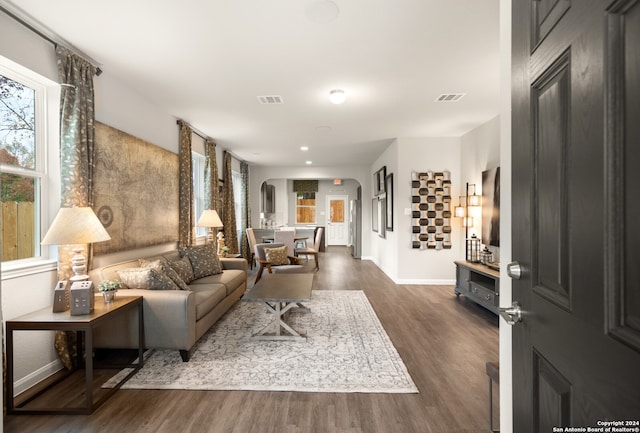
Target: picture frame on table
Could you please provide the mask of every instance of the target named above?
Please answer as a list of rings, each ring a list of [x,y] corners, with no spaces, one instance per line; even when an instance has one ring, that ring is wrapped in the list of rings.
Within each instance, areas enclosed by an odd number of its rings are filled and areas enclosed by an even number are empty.
[[[385,181],[386,203],[386,229],[389,231],[393,231],[394,218],[393,211],[393,173],[386,176]]]

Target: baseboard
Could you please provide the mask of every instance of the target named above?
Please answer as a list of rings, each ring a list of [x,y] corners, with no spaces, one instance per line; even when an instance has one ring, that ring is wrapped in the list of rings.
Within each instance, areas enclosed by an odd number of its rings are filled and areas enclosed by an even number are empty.
[[[24,377],[14,382],[14,396],[18,395],[41,382],[64,368],[60,360],[55,360]]]

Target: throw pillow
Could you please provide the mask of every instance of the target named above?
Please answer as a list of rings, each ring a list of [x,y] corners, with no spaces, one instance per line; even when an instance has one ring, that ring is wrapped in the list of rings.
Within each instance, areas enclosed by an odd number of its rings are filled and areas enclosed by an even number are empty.
[[[264,248],[265,253],[265,257],[267,261],[273,265],[285,265],[289,264],[288,254],[288,249],[286,245],[285,246],[273,248]]]
[[[165,290],[179,290],[179,287],[164,274],[152,268],[128,268],[117,271],[118,274],[122,282],[128,287],[132,289]]]
[[[222,267],[213,244],[205,244],[207,245],[191,246],[185,248],[183,254],[190,259],[189,260],[193,269],[194,277],[196,279],[202,278],[211,275],[222,273]]]
[[[189,290],[188,285],[181,278],[175,270],[171,267],[166,259],[162,258],[156,260],[150,261],[143,259],[139,259],[140,267],[145,268],[153,268],[169,277],[181,290]]]
[[[188,257],[182,257],[181,259],[173,261],[168,261],[169,265],[178,275],[184,282],[185,284],[189,284],[194,280],[194,276],[193,269]]]

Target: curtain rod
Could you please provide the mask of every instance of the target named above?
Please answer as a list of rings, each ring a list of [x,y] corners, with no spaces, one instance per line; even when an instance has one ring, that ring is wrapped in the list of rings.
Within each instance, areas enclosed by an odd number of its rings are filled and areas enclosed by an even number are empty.
[[[4,12],[8,16],[22,25],[43,39],[55,46],[62,45],[68,49],[67,44],[60,43],[37,28],[22,18],[12,11],[8,9],[3,5],[0,5],[0,11]],[[103,72],[99,66],[95,65],[95,61],[91,61],[87,60],[96,68],[96,76],[100,76]],[[80,56],[84,58],[88,58],[84,55]],[[74,48],[72,51],[79,51]]]
[[[185,124],[186,125],[191,129],[192,133],[194,133],[204,140],[212,140],[216,145],[217,147],[217,144],[215,140],[205,135],[192,127],[189,123],[184,121],[180,119],[177,119],[176,123],[179,125]],[[241,162],[246,162],[245,160],[239,157],[232,152],[227,149],[223,149],[232,155],[232,157]]]

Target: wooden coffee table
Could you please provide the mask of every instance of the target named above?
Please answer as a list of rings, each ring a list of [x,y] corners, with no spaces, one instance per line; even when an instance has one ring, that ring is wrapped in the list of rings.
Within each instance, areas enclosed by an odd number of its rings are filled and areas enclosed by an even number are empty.
[[[313,274],[269,274],[262,278],[254,287],[244,294],[242,300],[246,302],[259,302],[265,304],[272,318],[271,322],[261,330],[253,334],[252,338],[271,340],[289,340],[306,341],[306,334],[297,331],[286,322],[286,313],[296,306],[302,307],[302,303],[310,301],[313,281]]]

